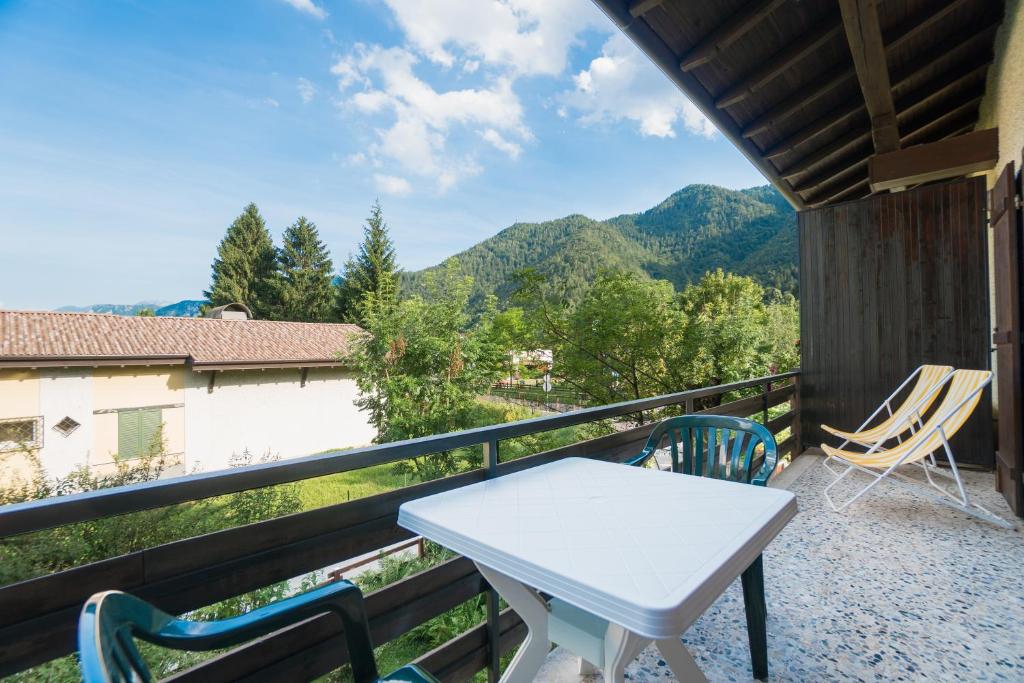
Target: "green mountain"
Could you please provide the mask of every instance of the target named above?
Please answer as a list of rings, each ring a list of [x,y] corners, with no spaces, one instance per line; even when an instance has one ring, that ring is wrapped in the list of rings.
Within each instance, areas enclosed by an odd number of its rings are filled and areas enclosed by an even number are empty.
[[[575,300],[586,288],[595,273],[605,267],[629,270],[672,281],[678,290],[716,268],[753,277],[763,285],[797,293],[797,238],[795,212],[775,189],[767,186],[736,191],[709,185],[688,185],[653,208],[638,214],[625,214],[601,222],[578,214],[542,223],[518,223],[456,255],[462,270],[474,278],[474,302],[493,292],[502,300],[514,290],[513,273],[530,266],[546,276],[565,299]],[[438,266],[419,271],[403,273],[403,286],[413,291],[421,286],[424,274]]]

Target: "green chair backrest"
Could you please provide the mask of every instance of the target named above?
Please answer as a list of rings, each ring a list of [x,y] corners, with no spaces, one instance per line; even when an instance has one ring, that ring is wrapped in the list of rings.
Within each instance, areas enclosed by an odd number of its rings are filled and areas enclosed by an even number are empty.
[[[777,444],[772,434],[761,424],[748,419],[713,415],[688,415],[665,419],[654,428],[642,453],[626,463],[638,466],[645,464],[666,442],[670,452],[673,472],[688,474],[765,486],[774,470],[778,459]],[[758,460],[762,463],[755,473],[753,466]]]
[[[338,581],[276,602],[236,617],[215,621],[189,621],[176,618],[134,596],[118,591],[107,591],[93,595],[86,603],[79,618],[78,635],[80,666],[85,683],[129,683],[153,681],[153,677],[134,642],[136,638],[177,650],[204,651],[235,646],[320,614],[331,612],[341,617],[355,683],[366,683],[377,680],[378,676],[362,596],[358,588],[348,581]]]

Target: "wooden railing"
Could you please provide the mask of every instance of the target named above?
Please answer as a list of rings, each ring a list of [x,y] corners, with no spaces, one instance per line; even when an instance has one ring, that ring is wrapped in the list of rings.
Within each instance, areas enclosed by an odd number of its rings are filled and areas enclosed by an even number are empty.
[[[176,615],[322,569],[413,537],[396,524],[398,509],[403,502],[571,456],[621,461],[641,450],[653,426],[653,422],[605,436],[501,463],[500,442],[521,436],[674,406],[685,412],[758,417],[777,435],[790,427],[790,435],[778,443],[781,456],[800,452],[799,372],[794,372],[425,438],[41,500],[0,508],[0,539],[49,528],[383,464],[457,448],[483,445],[484,468],[355,500],[181,540],[0,587],[0,676],[15,673],[75,651],[75,626],[82,603],[97,590],[120,589],[137,595]],[[488,592],[488,620],[423,655],[417,662],[445,681],[461,681],[486,668],[494,679],[500,655],[516,646],[525,635],[523,624],[512,611],[497,612],[498,600],[470,561],[458,557],[367,594],[366,602],[373,641],[380,646],[484,592]],[[334,670],[348,661],[339,624],[327,614],[275,633],[172,676],[175,681],[274,680],[312,678]],[[751,393],[755,394],[703,409],[731,392]],[[786,412],[768,420],[769,409],[788,404]]]

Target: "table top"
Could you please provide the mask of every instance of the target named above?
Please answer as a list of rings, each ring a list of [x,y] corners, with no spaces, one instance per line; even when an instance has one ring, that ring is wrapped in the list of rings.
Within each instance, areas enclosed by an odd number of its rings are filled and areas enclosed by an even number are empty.
[[[398,524],[512,578],[644,636],[657,639],[676,636],[684,632],[746,567],[756,558],[797,512],[796,498],[791,492],[580,458],[570,458],[402,504]]]

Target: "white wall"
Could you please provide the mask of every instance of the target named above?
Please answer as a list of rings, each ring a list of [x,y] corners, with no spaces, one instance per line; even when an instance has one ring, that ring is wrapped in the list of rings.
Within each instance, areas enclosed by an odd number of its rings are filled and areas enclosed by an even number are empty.
[[[40,453],[41,464],[51,477],[65,477],[75,466],[89,464],[93,442],[93,372],[91,368],[70,368],[66,369],[44,369],[40,371],[39,389],[40,412],[44,418],[43,433],[43,447]],[[70,417],[80,423],[80,427],[66,437],[52,428],[66,416]]]
[[[354,404],[358,393],[354,376],[341,369],[309,369],[306,385],[300,386],[300,369],[228,371],[217,373],[212,393],[208,391],[209,372],[186,372],[185,414],[186,471],[209,471],[228,467],[231,456],[247,450],[257,458],[268,452],[286,458],[312,454],[335,448],[369,445],[376,433]]]

